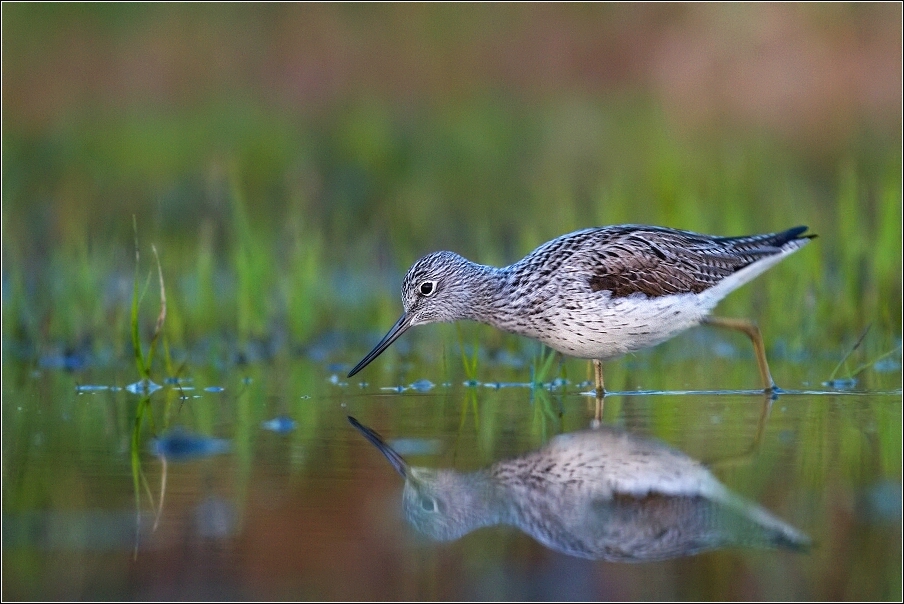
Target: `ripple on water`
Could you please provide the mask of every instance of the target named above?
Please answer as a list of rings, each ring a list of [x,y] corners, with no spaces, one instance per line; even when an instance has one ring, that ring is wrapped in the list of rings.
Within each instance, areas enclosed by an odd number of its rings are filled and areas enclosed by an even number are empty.
[[[125,389],[131,393],[136,394],[152,394],[163,387],[150,380],[139,380],[139,381],[126,386]]]
[[[111,389],[111,386],[101,385],[76,385],[76,392],[81,394],[89,392],[107,391]]]

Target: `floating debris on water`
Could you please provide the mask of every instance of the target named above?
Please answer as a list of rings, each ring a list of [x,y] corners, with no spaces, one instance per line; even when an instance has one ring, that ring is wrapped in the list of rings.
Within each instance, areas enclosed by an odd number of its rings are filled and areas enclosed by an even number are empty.
[[[226,388],[219,386],[209,386],[204,389],[207,392],[215,393],[224,392]]]
[[[347,382],[340,381],[337,374],[333,374],[329,379],[330,384],[336,385],[340,387],[344,387],[349,386]]]
[[[415,383],[410,384],[409,388],[419,392],[426,392],[433,389],[435,386],[433,383],[426,379],[422,379],[414,382]]]
[[[467,380],[463,382],[463,385],[467,387],[476,387],[481,385],[481,382],[471,379],[473,380]]]
[[[370,385],[368,384],[370,383],[362,381],[358,383],[359,388],[365,388]]]
[[[850,390],[854,388],[858,383],[855,378],[840,378],[821,383],[822,385],[828,387],[839,390]]]
[[[279,433],[286,433],[295,429],[297,425],[296,421],[286,416],[279,416],[272,419],[262,422],[261,427],[264,429]]]
[[[405,438],[401,438],[388,441],[388,444],[397,452],[401,455],[435,455],[439,453],[441,449],[441,441],[437,439]]]
[[[140,381],[130,384],[125,387],[126,390],[134,394],[152,394],[163,387],[150,380],[140,380]]]
[[[312,397],[309,395],[304,395],[300,396],[300,399],[305,400],[305,399],[309,399]]]
[[[185,461],[229,452],[230,446],[229,441],[191,433],[182,427],[175,427],[170,431],[151,441],[150,449],[153,454],[171,461]]]
[[[404,386],[398,385],[400,386],[395,386],[381,387],[380,390],[386,391],[390,391],[399,393],[403,392],[407,390],[408,389]]]

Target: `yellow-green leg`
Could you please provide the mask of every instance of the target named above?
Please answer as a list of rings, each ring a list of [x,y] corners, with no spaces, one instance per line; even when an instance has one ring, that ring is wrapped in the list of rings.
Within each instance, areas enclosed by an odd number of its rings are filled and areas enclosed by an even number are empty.
[[[597,396],[601,397],[605,395],[605,392],[603,379],[602,364],[600,360],[593,359],[592,361],[594,368],[595,383]]]
[[[594,419],[591,423],[591,427],[597,428],[601,423],[603,413],[604,405],[604,397],[598,393],[595,398],[595,408]]]
[[[703,323],[714,326],[721,327],[743,332],[751,339],[758,365],[761,378],[765,392],[773,392],[777,388],[771,375],[765,353],[765,346],[760,332],[757,326],[751,321],[740,319],[731,319],[719,317],[706,317],[703,321]]]
[[[603,383],[602,368],[601,361],[597,360],[591,360],[594,370],[595,383],[596,387],[595,392],[595,410],[594,417],[591,421],[590,426],[594,428],[600,427],[602,417],[605,392]]]

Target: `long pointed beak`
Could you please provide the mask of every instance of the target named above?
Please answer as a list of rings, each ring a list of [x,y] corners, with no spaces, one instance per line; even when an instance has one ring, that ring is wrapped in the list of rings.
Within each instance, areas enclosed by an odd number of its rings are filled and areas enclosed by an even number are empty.
[[[348,374],[349,379],[361,370],[384,351],[387,348],[411,326],[411,319],[407,313],[403,313],[396,323],[374,348],[371,352],[366,355]]]
[[[350,423],[386,457],[396,470],[403,478],[407,478],[409,466],[405,460],[394,450],[384,442],[381,436],[373,430],[359,423],[356,419],[351,416],[347,416]]]

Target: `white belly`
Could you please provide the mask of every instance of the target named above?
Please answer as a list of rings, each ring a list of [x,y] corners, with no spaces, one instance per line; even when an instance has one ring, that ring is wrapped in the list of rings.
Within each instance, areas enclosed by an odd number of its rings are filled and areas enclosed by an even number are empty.
[[[551,309],[533,326],[532,333],[524,333],[567,355],[582,358],[606,360],[633,351],[656,345],[701,322],[715,304],[694,294],[679,294],[652,298],[638,295],[611,300],[606,299],[599,304],[581,309],[580,312]]]

